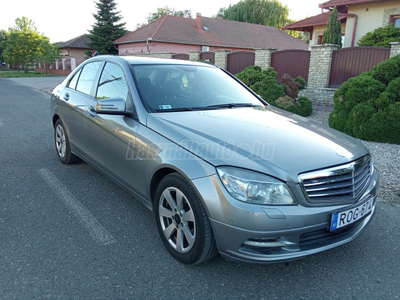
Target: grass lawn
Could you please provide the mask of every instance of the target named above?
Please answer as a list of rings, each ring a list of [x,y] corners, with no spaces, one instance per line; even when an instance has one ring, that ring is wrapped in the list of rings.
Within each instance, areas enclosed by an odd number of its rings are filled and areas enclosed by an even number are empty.
[[[37,72],[30,72],[26,73],[23,71],[0,71],[0,78],[9,78],[28,77],[46,77],[46,75],[46,74]],[[50,77],[58,76],[60,75],[48,74],[47,76]]]

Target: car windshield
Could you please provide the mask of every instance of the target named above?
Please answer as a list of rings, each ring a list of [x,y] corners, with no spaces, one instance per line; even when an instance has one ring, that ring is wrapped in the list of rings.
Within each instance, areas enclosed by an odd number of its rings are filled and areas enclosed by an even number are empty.
[[[152,112],[184,111],[197,110],[220,109],[227,108],[260,106],[264,105],[259,99],[236,81],[228,75],[219,69],[207,66],[175,65],[133,65],[133,71],[138,83],[138,87],[142,97]]]

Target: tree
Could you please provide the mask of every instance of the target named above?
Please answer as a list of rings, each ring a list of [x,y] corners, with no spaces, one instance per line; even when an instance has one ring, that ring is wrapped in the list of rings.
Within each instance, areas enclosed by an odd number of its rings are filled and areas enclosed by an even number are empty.
[[[179,11],[175,11],[175,9],[171,9],[167,6],[162,8],[157,8],[157,10],[156,12],[151,14],[150,21],[151,22],[166,15],[176,16],[188,18],[192,18],[191,11],[189,10]]]
[[[59,47],[56,45],[52,44],[47,40],[43,40],[40,44],[37,51],[36,56],[37,61],[38,61],[44,64],[45,68],[46,76],[47,74],[48,68],[50,64],[54,63],[56,60],[61,58]]]
[[[10,33],[5,30],[0,30],[0,61],[2,62],[4,61],[3,54],[4,49],[5,45],[5,42],[8,38],[9,34]]]
[[[115,11],[116,7],[116,3],[112,0],[100,0],[96,3],[97,9],[97,14],[93,14],[94,18],[96,19],[96,23],[93,25],[92,30],[89,30],[89,34],[90,42],[86,45],[99,53],[97,54],[118,54],[118,50],[113,46],[113,41],[125,35],[127,32],[124,27],[126,23],[118,23],[122,18],[119,14],[121,13]],[[92,51],[86,51],[86,53],[89,57]]]
[[[311,33],[307,32],[292,30],[285,30],[286,32],[292,36],[301,40],[304,42],[309,44],[310,38],[310,34]],[[287,25],[298,21],[295,20],[287,19],[284,25]]]
[[[157,8],[156,12],[152,13],[150,16],[148,21],[151,22],[152,22],[166,15],[177,16],[187,18],[192,18],[191,10],[175,11],[175,9],[171,9],[167,6],[164,7],[160,8]],[[147,23],[142,23],[144,24],[137,24],[137,29],[147,25]]]
[[[39,45],[43,40],[49,39],[44,36],[40,34],[37,30],[33,21],[25,17],[17,18],[15,22],[16,24],[14,28],[9,28],[9,35],[6,41],[5,40],[2,44],[4,48],[3,53],[3,57],[6,63],[11,64],[18,65],[22,65],[23,69],[28,73],[28,66],[34,64]]]
[[[335,6],[334,9],[331,13],[327,27],[327,30],[324,32],[322,40],[322,44],[335,44],[339,45],[339,48],[342,48],[341,27],[341,23],[338,19],[338,14],[337,9]]]
[[[366,34],[359,40],[358,45],[361,46],[369,46],[386,47],[390,47],[389,42],[396,42],[400,41],[400,28],[397,28],[391,25],[387,25],[389,26],[377,28],[373,31]]]
[[[282,28],[282,27],[287,21],[289,13],[288,5],[283,6],[281,2],[276,0],[243,0],[234,5],[231,5],[227,8],[221,8],[218,13],[217,17],[221,17],[224,19],[237,21],[242,22],[258,24]]]

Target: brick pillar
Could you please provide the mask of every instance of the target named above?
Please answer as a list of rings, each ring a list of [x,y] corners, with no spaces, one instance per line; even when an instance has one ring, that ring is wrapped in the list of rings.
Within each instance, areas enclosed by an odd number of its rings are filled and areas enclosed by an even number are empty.
[[[227,69],[227,62],[228,54],[231,53],[232,50],[215,50],[215,65],[221,68],[226,69]]]
[[[330,44],[326,44],[322,45],[311,46],[311,54],[309,72],[307,89],[327,88],[329,84],[331,66],[332,58],[332,52],[340,47],[338,45]]]
[[[199,51],[192,51],[190,52],[189,53],[189,60],[192,61],[196,61],[200,59],[200,56],[201,52]]]
[[[268,69],[271,65],[271,54],[276,51],[277,51],[277,49],[271,48],[257,48],[259,49],[255,49],[255,65],[258,66],[259,66],[264,70]]]
[[[390,52],[390,58],[395,56],[400,55],[400,42],[391,42],[389,43],[391,47]]]

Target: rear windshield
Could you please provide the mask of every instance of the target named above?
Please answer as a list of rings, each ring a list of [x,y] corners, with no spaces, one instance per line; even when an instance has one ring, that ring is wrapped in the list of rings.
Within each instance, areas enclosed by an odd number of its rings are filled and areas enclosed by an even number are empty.
[[[220,69],[207,66],[165,65],[143,65],[137,66],[133,65],[132,68],[138,84],[138,88],[143,99],[147,104],[151,111],[156,112],[161,112],[181,110],[191,110],[212,109],[228,107],[245,106],[260,106],[264,104],[261,101],[244,87]]]

